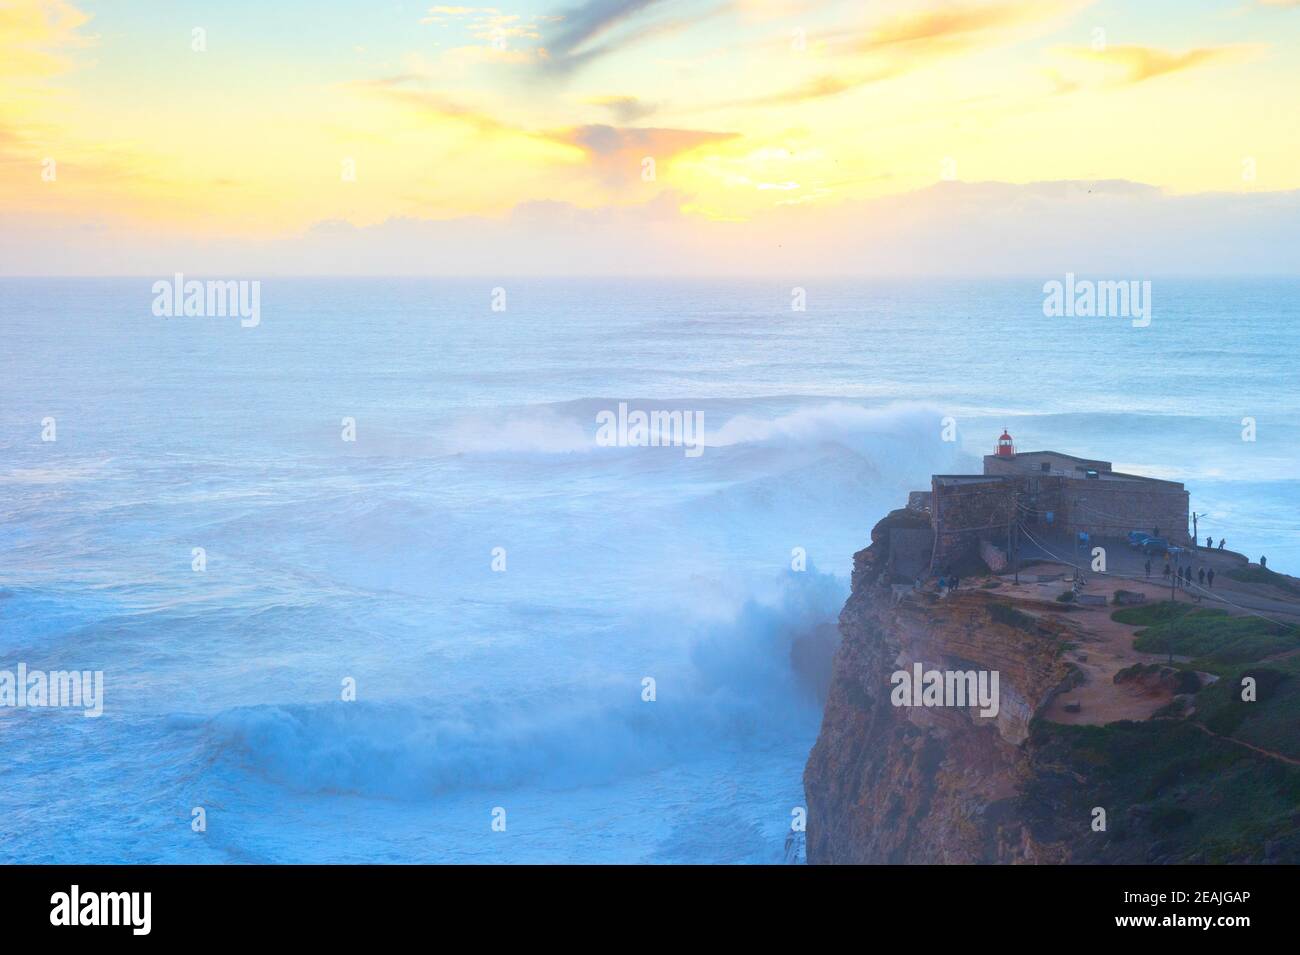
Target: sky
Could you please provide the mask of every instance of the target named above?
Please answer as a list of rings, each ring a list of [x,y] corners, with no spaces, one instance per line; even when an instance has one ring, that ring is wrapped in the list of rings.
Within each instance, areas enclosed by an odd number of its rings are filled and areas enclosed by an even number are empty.
[[[0,272],[7,274],[133,274],[177,267],[382,272],[694,271],[916,269],[918,256],[978,271],[1010,268],[1024,256],[989,257],[986,238],[972,233],[954,247],[942,223],[953,216],[988,222],[1028,252],[1040,251],[1045,221],[1079,239],[1064,261],[1105,260],[1104,218],[1119,212],[1162,249],[1143,248],[1142,267],[1192,271],[1223,250],[1211,233],[1225,221],[1249,246],[1226,270],[1293,271],[1276,243],[1294,238],[1300,171],[1300,0],[945,0],[880,2],[809,0],[524,0],[488,7],[378,2],[0,0]]]

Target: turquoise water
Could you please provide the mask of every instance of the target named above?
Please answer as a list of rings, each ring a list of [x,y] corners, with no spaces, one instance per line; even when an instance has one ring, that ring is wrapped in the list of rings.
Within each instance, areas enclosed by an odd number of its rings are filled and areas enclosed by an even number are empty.
[[[154,318],[152,280],[0,280],[0,668],[104,670],[105,714],[0,708],[0,858],[4,861],[526,861],[781,862],[819,705],[789,667],[790,642],[838,614],[852,561],[875,520],[938,472],[973,470],[1005,426],[1023,449],[1054,448],[1186,482],[1206,532],[1284,571],[1300,568],[1300,519],[1295,515],[1300,328],[1297,281],[1156,280],[1150,328],[1119,319],[1043,317],[1041,284],[1048,278],[961,283],[328,280],[265,279],[256,329],[229,318]],[[707,445],[697,458],[675,447],[600,447],[595,417],[619,405],[703,413]],[[789,309],[794,284],[807,288],[808,311]],[[508,290],[506,312],[490,310],[492,286]],[[959,441],[941,440],[943,417],[956,418]],[[206,809],[207,832],[191,831],[193,808]],[[356,442],[341,441],[342,418],[355,418]],[[1257,441],[1240,440],[1245,416],[1256,419]],[[44,418],[56,419],[57,441],[40,440]],[[804,548],[808,570],[791,570],[792,549]],[[193,547],[206,549],[206,571],[191,569]],[[505,810],[506,831],[492,831],[493,809]],[[339,699],[350,677],[357,699]]]

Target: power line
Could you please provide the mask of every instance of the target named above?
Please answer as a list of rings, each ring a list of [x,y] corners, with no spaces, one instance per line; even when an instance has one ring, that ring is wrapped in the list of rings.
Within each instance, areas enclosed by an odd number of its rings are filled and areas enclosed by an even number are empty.
[[[1184,578],[1184,589],[1191,587],[1207,595],[1213,600],[1223,603],[1236,609],[1247,615],[1259,618],[1295,631],[1300,632],[1300,628],[1290,623],[1278,620],[1260,612],[1239,605],[1200,585]],[[1058,561],[1078,569],[1079,565],[1056,554],[1039,541],[1021,524],[1020,529],[1044,552]],[[1140,577],[1134,574],[1127,574],[1116,572],[1102,571],[1107,576],[1136,581],[1149,581],[1148,577]]]

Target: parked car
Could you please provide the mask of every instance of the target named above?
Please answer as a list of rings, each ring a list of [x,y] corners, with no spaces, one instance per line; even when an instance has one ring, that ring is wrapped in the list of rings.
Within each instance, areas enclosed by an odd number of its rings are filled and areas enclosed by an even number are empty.
[[[1161,538],[1149,537],[1141,545],[1142,552],[1147,555],[1165,554],[1170,552],[1170,546],[1167,540]]]

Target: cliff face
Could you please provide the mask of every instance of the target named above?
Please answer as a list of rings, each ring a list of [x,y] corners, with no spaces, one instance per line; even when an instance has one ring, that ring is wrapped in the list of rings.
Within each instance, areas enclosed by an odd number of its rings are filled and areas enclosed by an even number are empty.
[[[840,617],[842,642],[836,658],[821,731],[803,776],[809,809],[807,848],[809,862],[1046,862],[1063,860],[1064,849],[1033,834],[1017,804],[1030,769],[1025,747],[1032,715],[1069,679],[1070,669],[1063,657],[1066,629],[1052,620],[1002,608],[986,590],[962,590],[942,599],[930,594],[910,594],[895,604],[891,590],[880,582],[886,521],[873,534],[875,545],[855,555],[854,589]],[[975,708],[893,706],[890,675],[920,662],[926,669],[999,671],[1000,707],[996,717],[981,717]]]
[[[804,771],[808,813],[806,852],[809,863],[992,863],[1281,861],[1300,858],[1300,766],[1262,754],[1181,717],[1071,727],[1042,719],[1053,699],[1085,679],[1078,665],[1078,641],[1088,636],[1060,603],[1009,599],[975,584],[942,598],[930,591],[900,593],[887,582],[889,528],[910,519],[897,511],[874,528],[871,546],[855,555],[853,589],[840,617],[841,644],[836,653],[821,731]],[[926,670],[999,671],[1000,707],[996,717],[981,717],[975,707],[893,705],[891,675],[916,663]],[[1206,694],[1222,694],[1221,707],[1235,706],[1226,681],[1186,698],[1188,714],[1211,704]],[[1267,704],[1294,719],[1294,701]],[[1097,808],[1105,809],[1105,828],[1095,826]]]

